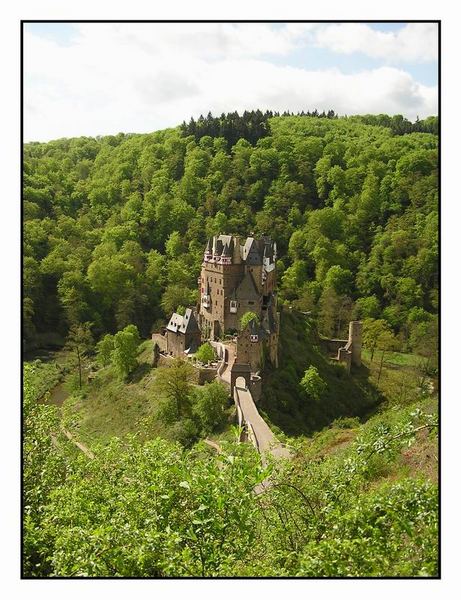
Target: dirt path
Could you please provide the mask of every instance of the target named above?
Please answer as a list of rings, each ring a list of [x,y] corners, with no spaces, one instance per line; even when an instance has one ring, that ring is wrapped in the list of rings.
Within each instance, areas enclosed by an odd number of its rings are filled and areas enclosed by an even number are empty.
[[[217,453],[221,453],[222,451],[222,449],[220,445],[213,441],[207,438],[206,437],[203,441],[208,445],[217,451]]]
[[[62,429],[63,432],[67,438],[85,454],[89,458],[94,460],[95,456],[91,450],[90,450],[85,446],[81,443],[77,441],[74,437],[68,430],[64,429]]]

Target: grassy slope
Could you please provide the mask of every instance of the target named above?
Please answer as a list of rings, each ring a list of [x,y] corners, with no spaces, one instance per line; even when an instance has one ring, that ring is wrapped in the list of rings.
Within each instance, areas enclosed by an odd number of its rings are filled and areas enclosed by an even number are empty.
[[[63,404],[63,418],[65,425],[69,428],[83,441],[89,444],[93,441],[107,441],[113,436],[121,437],[129,433],[135,433],[141,436],[162,435],[162,430],[153,417],[157,404],[157,394],[155,388],[155,371],[150,368],[151,352],[151,340],[142,343],[138,358],[139,366],[132,376],[131,382],[127,383],[119,380],[113,368],[107,367],[99,370],[92,381],[84,386],[83,393],[74,392]]]
[[[264,395],[264,409],[272,424],[288,435],[310,434],[308,438],[301,442],[305,458],[317,461],[346,451],[360,433],[383,424],[396,423],[407,418],[408,411],[419,409],[426,413],[438,413],[437,381],[432,381],[432,393],[423,394],[420,387],[421,377],[419,370],[422,358],[412,354],[396,353],[386,353],[379,382],[378,377],[380,356],[376,356],[370,364],[370,355],[365,349],[362,354],[363,367],[352,371],[351,376],[324,356],[318,348],[315,329],[306,317],[300,313],[287,311],[282,314],[281,329],[281,348],[279,369],[268,374]],[[411,446],[403,449],[397,456],[383,466],[381,471],[376,473],[375,485],[411,477],[429,479],[436,484],[438,476],[438,442],[436,434],[429,436],[427,431],[420,431]],[[308,364],[315,365],[328,386],[327,394],[320,404],[307,398],[297,384]],[[284,409],[287,405],[294,412],[288,415]]]
[[[314,327],[303,314],[287,311],[282,314],[280,368],[267,374],[263,402],[260,408],[279,435],[284,433],[290,436],[309,435],[308,453],[318,458],[341,451],[356,437],[362,417],[376,410],[381,414],[386,414],[389,402],[378,407],[378,399],[391,398],[393,404],[409,404],[417,401],[415,368],[420,360],[413,355],[389,354],[384,363],[380,383],[377,382],[379,356],[370,365],[368,352],[363,352],[364,366],[348,376],[343,367],[334,364],[323,355],[318,346]],[[142,344],[138,358],[140,365],[128,384],[120,381],[110,366],[99,370],[93,380],[85,385],[82,394],[74,392],[65,401],[63,407],[63,422],[81,441],[90,446],[97,441],[107,442],[112,436],[122,437],[130,432],[144,438],[159,436],[169,438],[169,430],[155,418],[159,398],[155,383],[155,370],[150,367],[152,347],[150,339]],[[329,387],[325,396],[319,404],[308,398],[297,384],[309,364],[316,366]],[[416,468],[423,468],[428,460],[433,465],[427,470],[434,472],[434,458],[437,449],[426,440],[422,439],[408,450],[408,456],[401,460]],[[217,442],[234,437],[228,425],[210,437]],[[428,399],[425,403],[436,409],[436,400]],[[75,373],[71,370],[65,378],[75,381]],[[53,365],[46,366],[54,376]]]
[[[335,364],[326,357],[320,349],[315,329],[309,318],[295,311],[283,311],[281,317],[279,356],[279,369],[267,372],[264,388],[262,408],[271,422],[282,431],[289,435],[309,434],[331,424],[335,419],[348,416],[363,416],[378,405],[381,395],[377,389],[368,382],[368,369],[364,366],[359,369],[354,369],[350,377],[341,365]],[[327,383],[327,392],[319,403],[307,397],[298,384],[309,365],[315,366],[323,380]]]

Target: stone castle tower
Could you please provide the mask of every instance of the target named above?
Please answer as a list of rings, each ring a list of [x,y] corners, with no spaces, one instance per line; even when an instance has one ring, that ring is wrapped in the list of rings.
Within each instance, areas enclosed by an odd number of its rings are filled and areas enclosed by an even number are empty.
[[[209,240],[205,249],[199,284],[199,297],[198,322],[204,338],[214,340],[225,335],[239,332],[241,316],[250,311],[257,315],[257,322],[250,322],[244,331],[239,334],[237,341],[237,356],[254,367],[263,365],[263,349],[265,349],[272,364],[276,365],[279,324],[279,317],[277,313],[276,276],[276,244],[268,237],[264,236],[259,239],[250,236],[241,242],[239,236],[219,235]]]

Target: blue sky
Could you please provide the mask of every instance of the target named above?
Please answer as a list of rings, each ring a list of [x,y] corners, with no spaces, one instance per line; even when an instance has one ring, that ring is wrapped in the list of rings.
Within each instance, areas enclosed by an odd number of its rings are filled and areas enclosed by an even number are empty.
[[[144,132],[176,125],[201,113],[258,108],[280,110],[333,109],[340,114],[378,113],[403,114],[412,120],[437,113],[437,26],[433,24],[385,23],[276,23],[272,24],[138,23],[25,23],[24,28],[25,140],[44,140],[82,135],[100,135],[122,131]]]

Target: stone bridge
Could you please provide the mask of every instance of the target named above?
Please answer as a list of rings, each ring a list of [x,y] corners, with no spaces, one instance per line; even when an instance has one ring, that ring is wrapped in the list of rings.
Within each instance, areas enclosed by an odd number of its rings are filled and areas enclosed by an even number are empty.
[[[233,396],[237,409],[239,425],[246,428],[250,440],[258,451],[264,457],[268,452],[276,458],[288,458],[290,454],[289,450],[278,441],[272,431],[259,413],[254,402],[251,394],[247,387],[244,377],[238,377],[233,391]]]
[[[236,376],[231,372],[235,362],[235,348],[230,345],[225,345],[219,342],[214,342],[213,344],[221,360],[221,364],[218,368],[218,372],[217,377],[231,388],[231,392],[237,409],[238,421],[239,425],[245,429],[251,442],[263,458],[268,452],[277,458],[288,458],[290,454],[289,450],[278,441],[272,431],[259,413],[256,406],[252,395],[248,387],[248,381],[250,377],[249,368],[248,369],[248,380],[242,376]]]

